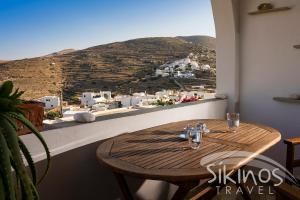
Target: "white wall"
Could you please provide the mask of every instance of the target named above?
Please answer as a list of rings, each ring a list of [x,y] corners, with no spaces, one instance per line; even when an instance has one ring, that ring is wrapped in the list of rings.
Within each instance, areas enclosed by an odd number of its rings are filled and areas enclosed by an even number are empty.
[[[254,9],[262,1],[258,0],[241,1],[240,9],[241,25],[241,44],[240,48],[241,54],[241,78],[240,87],[241,97],[240,95],[241,114],[245,120],[261,122],[279,129],[282,133],[283,138],[296,136],[300,136],[300,105],[290,104],[277,102],[271,99],[276,96],[288,96],[293,93],[300,93],[300,51],[293,48],[293,45],[300,44],[300,0],[279,0],[273,1],[275,6],[293,6],[292,10],[282,12],[278,12],[254,16],[250,16],[246,13]],[[285,159],[285,154],[284,145],[281,144],[271,150],[270,155],[277,158],[283,162]]]
[[[233,62],[232,55],[236,50],[240,51],[239,62],[239,73],[240,75],[238,84],[240,95],[240,110],[242,119],[248,121],[252,121],[269,125],[281,131],[283,139],[295,136],[300,136],[300,105],[276,102],[272,98],[276,96],[288,96],[293,93],[300,93],[300,51],[293,48],[293,45],[300,44],[300,0],[276,0],[270,1],[276,6],[290,6],[294,7],[290,11],[277,12],[259,15],[248,15],[248,12],[256,10],[258,5],[265,1],[259,0],[240,0],[240,5],[235,4],[233,0],[211,0],[216,3],[226,2],[225,13],[229,6],[227,4],[233,3],[233,7],[238,6],[239,29],[235,32],[240,32],[239,41],[239,45],[235,51],[231,49],[235,42],[232,38],[228,41],[226,37],[218,34],[228,30],[227,24],[220,24],[229,22],[229,28],[233,29],[231,24],[232,19],[230,14],[224,14],[221,8],[214,9],[216,22],[217,38],[217,87],[223,89],[230,95],[230,100],[236,95],[232,93],[232,83],[229,82],[232,77],[231,73],[232,67],[227,64]],[[269,151],[268,155],[284,164],[285,158],[285,147],[282,142]],[[223,15],[226,19],[219,20]],[[225,43],[230,43],[227,49]],[[228,57],[221,55],[228,54]],[[230,105],[234,104],[231,100]],[[233,52],[227,53],[228,50]]]
[[[176,121],[195,119],[224,118],[227,105],[227,100],[212,100],[207,102],[197,103],[188,103],[184,106],[170,109],[164,109],[153,112],[107,120],[48,131],[42,133],[51,151],[53,157],[51,167],[48,175],[44,181],[39,185],[39,192],[42,200],[65,199],[79,200],[84,199],[101,199],[105,200],[120,199],[120,193],[114,177],[110,171],[99,164],[96,158],[96,150],[102,140],[127,132],[131,132]],[[144,180],[133,178],[128,179],[131,191],[140,199],[168,199],[175,192],[176,186],[170,185],[164,182]],[[28,147],[33,156],[35,161],[41,161],[36,164],[40,173],[45,167],[44,156],[42,149],[37,140],[31,135],[20,136]]]
[[[106,120],[63,128],[41,132],[50,149],[53,156],[82,146],[118,135],[122,133],[131,132],[147,128],[177,121],[195,119],[205,119],[214,118],[221,119],[225,117],[225,112],[227,105],[227,100],[214,100],[205,102],[198,103],[170,109],[164,109],[153,112],[131,116],[129,116]],[[21,137],[24,142],[29,148],[29,149],[32,154],[35,161],[39,161],[45,159],[45,155],[41,145],[35,137],[32,134],[21,136]]]
[[[239,22],[235,12],[236,6],[231,0],[212,0],[212,5],[215,23],[216,35],[217,47],[216,45],[217,58],[216,62],[217,70],[217,93],[227,95],[229,99],[229,106],[228,108],[231,112],[238,109],[239,97],[239,57],[238,44],[239,46],[239,34],[238,32]]]

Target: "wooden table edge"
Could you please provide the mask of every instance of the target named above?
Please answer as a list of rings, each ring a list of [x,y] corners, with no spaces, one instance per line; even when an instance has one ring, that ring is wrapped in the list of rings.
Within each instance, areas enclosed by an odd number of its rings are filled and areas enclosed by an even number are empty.
[[[103,147],[105,143],[111,143],[115,137],[110,139],[109,139],[101,144],[97,149],[96,153],[99,163],[103,165],[108,168],[114,172],[120,173],[125,175],[132,176],[140,178],[155,180],[174,181],[189,181],[197,179],[203,179],[212,178],[211,174],[205,174],[195,175],[195,173],[190,175],[183,175],[179,176],[177,175],[173,175],[163,176],[162,170],[160,170],[160,173],[154,173],[155,170],[146,169],[148,172],[152,172],[151,175],[145,173],[145,169],[120,160],[116,162],[121,163],[133,170],[127,170],[124,168],[117,167],[114,161],[115,158],[110,158],[108,152],[104,155]],[[237,166],[227,171],[234,171],[257,157],[257,155],[261,154],[276,144],[281,140],[281,135],[279,131],[275,129],[268,126],[256,123],[242,122],[248,124],[255,125],[264,129],[269,130],[273,134],[278,135],[269,143],[254,152],[252,156],[244,160]],[[209,119],[198,119],[204,121]],[[196,169],[190,169],[192,170],[196,171]],[[186,120],[189,121],[195,121],[193,120]],[[106,157],[110,159],[106,159]]]

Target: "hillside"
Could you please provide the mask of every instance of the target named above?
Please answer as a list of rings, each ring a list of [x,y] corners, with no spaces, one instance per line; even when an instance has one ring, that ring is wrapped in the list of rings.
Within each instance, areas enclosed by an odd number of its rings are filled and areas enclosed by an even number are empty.
[[[54,56],[62,55],[66,54],[76,51],[75,49],[66,49],[56,52],[53,53],[46,56],[51,56],[49,57]]]
[[[17,86],[26,91],[25,96],[28,99],[37,98],[46,95],[57,94],[61,87],[63,87],[64,95],[67,99],[72,99],[77,95],[84,91],[88,91],[111,90],[117,93],[128,93],[130,88],[134,91],[145,91],[154,92],[162,89],[175,88],[179,87],[167,78],[157,78],[151,77],[155,69],[159,66],[167,62],[186,57],[189,53],[193,53],[206,56],[199,59],[199,63],[208,64],[215,68],[215,52],[212,46],[214,40],[211,38],[204,39],[204,36],[193,36],[189,37],[177,37],[173,38],[169,37],[144,38],[96,46],[81,50],[68,50],[70,52],[56,53],[41,57],[12,61],[4,63],[0,63],[0,81],[10,79],[14,81]]]
[[[195,44],[202,45],[200,46],[206,47],[211,49],[215,49],[216,47],[216,39],[214,37],[206,36],[178,36],[178,38],[180,38],[189,42],[191,42]]]

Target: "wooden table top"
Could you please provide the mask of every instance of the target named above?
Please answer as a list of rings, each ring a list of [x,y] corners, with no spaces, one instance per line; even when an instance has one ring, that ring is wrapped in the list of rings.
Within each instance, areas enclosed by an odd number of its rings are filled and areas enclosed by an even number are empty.
[[[97,156],[100,163],[108,167],[114,172],[122,173],[122,174],[157,180],[171,181],[189,181],[199,179],[210,178],[212,175],[208,172],[206,168],[200,165],[201,158],[210,154],[220,152],[231,152],[228,157],[232,156],[237,151],[246,151],[253,152],[252,156],[246,158],[242,158],[234,165],[227,170],[235,170],[249,162],[254,156],[263,152],[281,140],[281,134],[276,130],[272,128],[260,125],[245,123],[240,123],[240,126],[236,133],[228,132],[227,122],[223,120],[194,120],[192,121],[184,121],[167,124],[135,132],[123,134],[103,142],[97,149]],[[187,124],[195,125],[199,121],[204,122],[212,132],[203,136],[203,140],[199,149],[195,150],[188,148],[188,141],[180,139],[178,136]]]

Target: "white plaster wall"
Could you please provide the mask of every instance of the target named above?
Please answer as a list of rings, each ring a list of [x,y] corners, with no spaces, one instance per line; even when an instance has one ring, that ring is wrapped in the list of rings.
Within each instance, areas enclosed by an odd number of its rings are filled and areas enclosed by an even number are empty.
[[[239,53],[238,49],[239,41],[239,34],[238,30],[239,26],[239,22],[238,17],[236,17],[238,13],[235,12],[238,7],[238,3],[235,4],[231,2],[239,2],[235,0],[211,0],[214,17],[216,33],[216,40],[217,44],[216,46],[217,58],[216,62],[217,70],[217,94],[224,94],[228,96],[229,103],[228,108],[231,112],[238,110],[239,96]]]
[[[99,164],[96,158],[96,150],[100,143],[105,139],[126,132],[131,132],[176,121],[195,119],[207,119],[211,118],[224,119],[227,104],[227,100],[215,100],[194,104],[186,104],[185,106],[176,108],[159,110],[154,112],[101,121],[48,131],[42,133],[46,141],[50,148],[52,156],[52,162],[49,173],[38,188],[42,200],[64,199],[69,200],[93,199],[114,200],[121,199],[121,195],[116,181],[111,171],[105,168]],[[178,187],[159,181],[143,180],[127,176],[127,180],[132,193],[137,199],[170,199]],[[44,155],[41,147],[36,139],[31,135],[26,135],[21,137],[29,148],[34,157],[34,161],[40,161],[36,163],[39,172],[43,171],[45,167]]]
[[[243,0],[240,5],[241,35],[240,54],[241,52],[240,63],[241,70],[240,85],[240,103],[241,115],[244,120],[254,121],[266,124],[278,129],[282,132],[282,138],[284,139],[289,137],[300,136],[300,104],[290,104],[277,102],[271,99],[276,96],[288,96],[293,93],[300,93],[300,50],[294,49],[292,45],[300,44],[300,0],[274,0],[272,1],[275,6],[292,6],[293,8],[288,11],[271,13],[262,15],[251,16],[247,14],[250,11],[255,10],[257,5],[262,2],[259,0]],[[284,163],[285,157],[285,147],[282,143],[270,150],[269,155]]]
[[[300,105],[276,102],[272,98],[276,96],[288,96],[293,93],[300,93],[300,50],[294,49],[292,45],[300,44],[300,0],[275,0],[271,1],[276,7],[285,6],[291,6],[292,10],[258,15],[248,15],[248,12],[256,10],[258,5],[265,1],[259,0],[240,0],[239,3],[232,0],[211,0],[216,4],[222,4],[226,6],[223,11],[221,5],[213,7],[216,22],[217,38],[217,87],[226,93],[230,96],[229,100],[233,99],[236,95],[232,87],[233,81],[229,82],[233,77],[232,72],[233,68],[230,63],[233,63],[233,58],[234,52],[239,51],[239,64],[238,66],[240,75],[238,84],[240,95],[240,110],[242,120],[251,121],[265,124],[273,127],[281,131],[283,139],[291,137],[300,136]],[[227,35],[231,33],[228,29],[235,30],[232,26],[232,15],[228,13],[231,3],[233,3],[232,7],[239,7],[237,18],[239,18],[239,26],[236,32],[239,33],[239,44],[234,51],[233,46],[237,42],[231,37]],[[273,158],[284,164],[285,160],[285,147],[281,141],[277,146],[273,147],[267,154]],[[228,34],[223,37],[222,33]],[[227,18],[222,20],[222,16]]]
[[[41,132],[50,149],[52,157],[53,156],[57,155],[76,148],[118,135],[122,133],[135,131],[164,124],[183,120],[198,119],[205,119],[214,118],[221,119],[225,117],[225,112],[227,105],[227,100],[217,100],[183,106],[178,108],[166,109],[148,113],[106,120],[92,123],[82,124],[75,126]],[[24,142],[29,148],[29,149],[32,154],[35,161],[39,161],[45,159],[45,155],[41,145],[35,137],[32,134],[21,136],[21,137]]]

